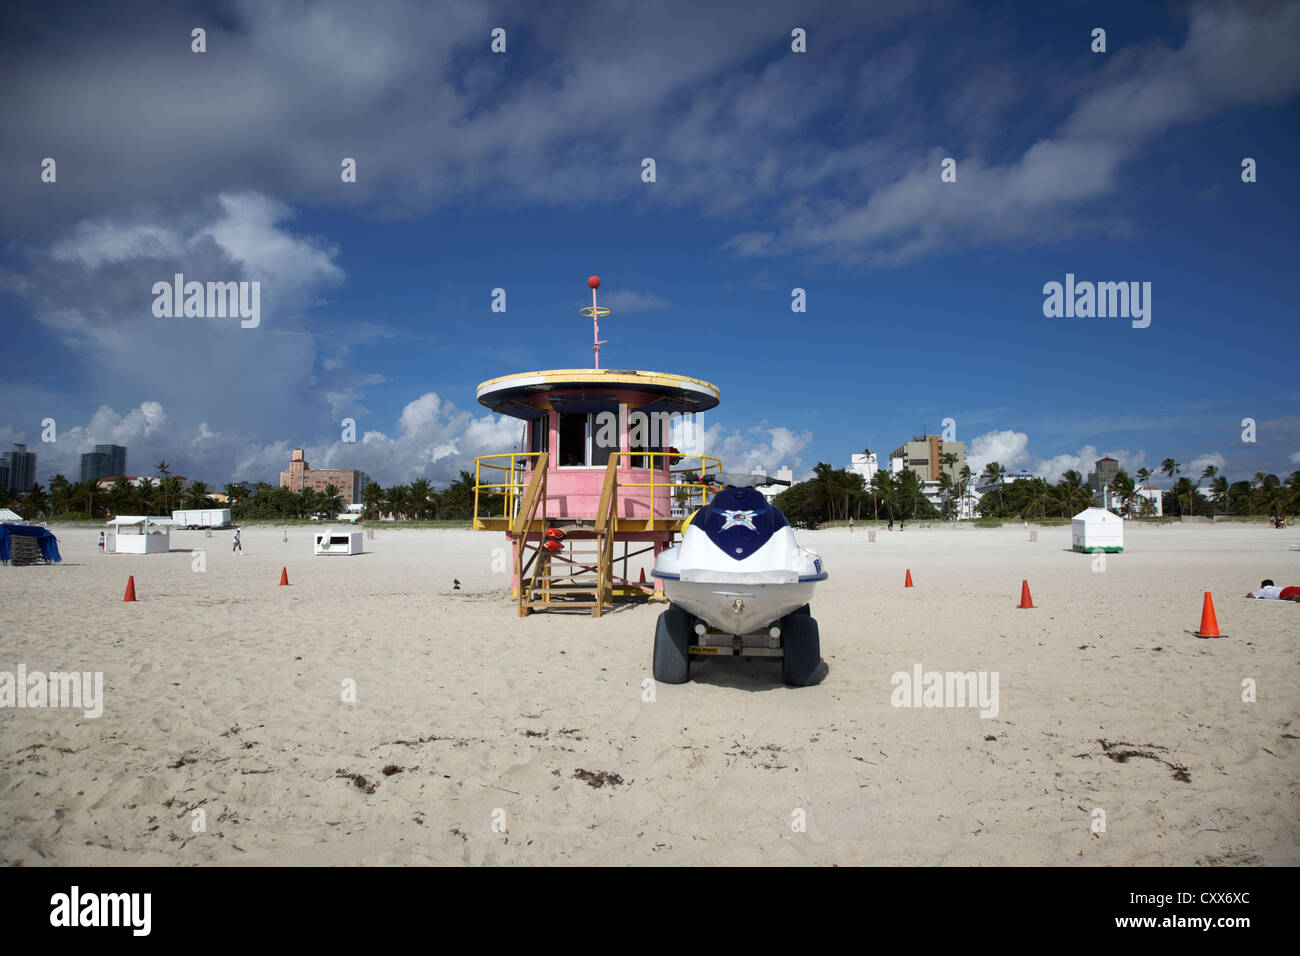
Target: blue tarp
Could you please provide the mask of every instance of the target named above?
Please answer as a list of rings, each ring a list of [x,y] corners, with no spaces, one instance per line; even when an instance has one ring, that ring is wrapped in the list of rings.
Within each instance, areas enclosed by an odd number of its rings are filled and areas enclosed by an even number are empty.
[[[61,561],[55,536],[45,528],[33,526],[6,524],[0,524],[0,560],[7,563],[11,558],[10,539],[11,535],[17,535],[37,538],[42,556],[47,562],[56,563]]]

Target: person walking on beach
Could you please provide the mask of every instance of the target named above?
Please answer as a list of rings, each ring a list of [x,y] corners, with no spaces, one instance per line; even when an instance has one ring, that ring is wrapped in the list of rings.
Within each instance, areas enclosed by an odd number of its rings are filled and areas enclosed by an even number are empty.
[[[905,527],[905,519],[900,516],[899,529],[901,531],[903,531]]]
[[[893,528],[894,520],[891,515],[888,522],[888,530],[892,532]]]
[[[105,532],[101,530],[98,536],[98,549],[100,553],[104,553],[106,540],[105,536]]]
[[[849,518],[849,531],[852,533],[854,530],[854,521],[851,515]]]
[[[233,536],[232,553],[238,552],[238,553],[242,554],[242,546],[240,536],[240,530],[237,526],[234,530]]]

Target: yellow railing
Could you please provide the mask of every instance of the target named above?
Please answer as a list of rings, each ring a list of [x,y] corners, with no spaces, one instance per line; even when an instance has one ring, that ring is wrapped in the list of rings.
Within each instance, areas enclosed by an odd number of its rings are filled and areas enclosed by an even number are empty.
[[[513,452],[508,453],[479,456],[476,460],[474,498],[474,515],[473,526],[475,530],[483,530],[480,521],[480,493],[497,494],[502,497],[504,506],[502,517],[513,520],[527,484],[527,477],[538,463],[529,461],[546,454],[542,452]],[[485,471],[489,472],[489,477],[501,477],[505,480],[488,482],[483,481]],[[499,462],[498,459],[508,459],[508,463]],[[503,472],[504,476],[497,476],[494,472]]]
[[[607,467],[607,475],[596,517],[598,521],[605,516],[609,482],[613,480],[619,489],[634,488],[650,488],[648,518],[657,517],[656,502],[668,501],[670,516],[673,501],[679,502],[685,515],[706,501],[710,490],[720,484],[721,464],[719,459],[708,456],[686,456],[679,452],[649,451],[611,452]],[[476,459],[474,509],[474,530],[483,530],[480,516],[480,493],[500,496],[503,505],[502,514],[489,517],[515,521],[531,474],[536,468],[546,468],[546,452],[513,452],[481,456]],[[618,471],[629,468],[649,472],[650,481],[624,481],[616,477]],[[674,460],[687,460],[700,463],[695,467],[673,467]],[[693,476],[693,480],[684,480],[682,476]]]
[[[661,494],[660,500],[668,499],[670,515],[672,501],[677,500],[681,505],[685,514],[703,505],[711,489],[721,484],[721,460],[707,456],[685,456],[678,452],[619,451],[611,454],[611,460],[621,457],[649,459],[651,480],[646,482],[618,481],[618,487],[623,488],[645,487],[650,489],[649,516],[653,518],[656,514],[655,507],[656,493]],[[701,463],[698,468],[672,468],[672,459],[684,459],[697,460]],[[659,470],[654,467],[658,458],[665,459],[663,470],[669,474],[669,480],[657,480]],[[694,475],[703,480],[688,481],[676,480],[681,475]],[[718,480],[711,482],[707,480],[711,475]]]

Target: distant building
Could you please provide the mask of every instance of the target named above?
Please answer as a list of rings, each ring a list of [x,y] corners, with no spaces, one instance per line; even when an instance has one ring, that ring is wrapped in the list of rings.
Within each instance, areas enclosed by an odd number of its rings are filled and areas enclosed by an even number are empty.
[[[789,485],[777,484],[758,486],[757,490],[770,500],[795,483],[793,471],[787,467],[780,467],[775,474],[770,475],[765,469],[756,466],[750,474],[757,476],[774,478],[780,481],[789,482]]]
[[[1119,464],[1117,460],[1109,457],[1105,457],[1095,462],[1094,470],[1087,475],[1087,482],[1094,492],[1100,494],[1104,488],[1112,487],[1119,470]]]
[[[360,502],[366,485],[372,482],[364,472],[354,469],[312,469],[306,461],[302,449],[294,449],[288,471],[280,473],[280,486],[296,492],[309,488],[321,492],[329,485],[333,485],[343,499],[350,504]]]
[[[1142,501],[1146,500],[1152,503],[1150,514],[1154,516],[1163,516],[1163,495],[1161,489],[1151,486],[1136,488],[1138,499],[1135,503],[1138,515],[1142,514],[1143,508]]]
[[[997,489],[999,482],[988,477],[986,473],[974,476],[974,490],[981,496]],[[1018,471],[1016,472],[1003,472],[1000,477],[1000,484],[1004,487],[1014,481],[1032,479],[1036,477],[1031,471]]]
[[[877,454],[873,452],[859,454],[852,454],[847,471],[862,475],[865,483],[869,488],[878,470]]]
[[[915,436],[891,453],[891,473],[895,474],[893,460],[902,458],[902,467],[914,472],[922,482],[937,481],[942,473],[947,473],[955,484],[966,459],[966,447],[963,442],[945,441],[938,435]],[[956,455],[956,461],[950,466],[943,463],[944,454]]]
[[[127,449],[123,446],[112,444],[104,445],[95,445],[93,451],[81,455],[80,482],[96,481],[112,476],[126,475],[127,463]]]
[[[36,482],[37,454],[27,452],[25,444],[14,444],[14,450],[0,454],[0,468],[4,473],[4,487],[9,490],[21,493],[29,491]]]
[[[108,490],[115,486],[119,480],[125,481],[130,487],[138,487],[145,481],[150,481],[156,488],[162,479],[155,477],[141,476],[111,475],[99,479],[96,483],[97,487],[102,490]],[[180,482],[182,486],[188,481],[187,477],[182,475],[170,475],[169,477]]]

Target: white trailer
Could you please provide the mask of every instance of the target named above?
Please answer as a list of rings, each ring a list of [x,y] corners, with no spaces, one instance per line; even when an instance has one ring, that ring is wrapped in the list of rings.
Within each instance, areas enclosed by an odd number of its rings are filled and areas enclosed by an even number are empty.
[[[173,510],[172,515],[173,526],[189,529],[224,528],[231,524],[231,509],[201,509]]]

